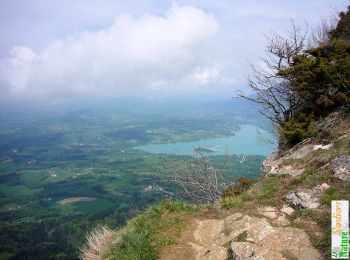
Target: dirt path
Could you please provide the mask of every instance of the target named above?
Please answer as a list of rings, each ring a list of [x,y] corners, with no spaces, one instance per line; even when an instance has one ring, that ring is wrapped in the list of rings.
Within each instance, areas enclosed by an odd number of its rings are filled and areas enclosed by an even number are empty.
[[[195,239],[193,234],[196,229],[197,224],[195,220],[193,219],[187,223],[186,229],[182,232],[178,244],[170,247],[165,248],[165,249],[161,254],[160,259],[163,260],[170,260],[191,259],[195,259],[195,253],[192,247],[192,243]]]

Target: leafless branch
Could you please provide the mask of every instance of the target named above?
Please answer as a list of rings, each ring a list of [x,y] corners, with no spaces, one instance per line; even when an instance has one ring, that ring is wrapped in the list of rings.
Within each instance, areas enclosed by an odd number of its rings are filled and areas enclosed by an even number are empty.
[[[225,185],[222,179],[221,175],[212,165],[209,158],[204,155],[199,149],[195,148],[195,155],[193,163],[185,163],[168,165],[168,170],[170,174],[170,182],[178,187],[179,189],[178,195],[185,197],[196,203],[206,203],[213,202],[219,199],[222,195]]]
[[[289,67],[293,64],[295,56],[303,52],[305,47],[307,32],[297,25],[292,21],[292,27],[287,37],[281,35],[271,31],[266,37],[267,40],[266,51],[269,57],[260,59],[260,65],[251,65],[252,69],[252,76],[248,78],[249,93],[245,93],[241,90],[236,92],[237,96],[258,104],[260,108],[259,112],[279,127],[292,116],[295,109],[298,105],[298,100],[295,95],[291,85],[292,75],[285,76],[281,72]]]

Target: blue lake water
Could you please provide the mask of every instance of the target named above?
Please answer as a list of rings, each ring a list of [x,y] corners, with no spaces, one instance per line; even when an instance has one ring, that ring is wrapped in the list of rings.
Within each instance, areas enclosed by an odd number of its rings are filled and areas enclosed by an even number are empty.
[[[149,144],[135,147],[136,149],[140,149],[147,152],[155,154],[164,154],[187,155],[193,155],[193,151],[194,147],[199,147],[208,155],[225,155],[227,150],[228,155],[229,154],[261,155],[265,156],[276,150],[276,146],[266,141],[267,140],[274,140],[271,134],[265,130],[253,125],[241,125],[241,129],[232,136],[220,138],[207,139],[196,141],[172,143],[160,144]]]

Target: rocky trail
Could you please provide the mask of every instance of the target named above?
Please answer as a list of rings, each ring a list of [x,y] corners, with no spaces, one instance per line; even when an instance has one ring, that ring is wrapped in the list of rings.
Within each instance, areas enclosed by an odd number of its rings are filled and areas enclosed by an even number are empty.
[[[286,206],[279,210],[273,207],[267,207],[258,209],[255,216],[248,214],[237,213],[228,215],[223,218],[211,216],[193,220],[188,224],[188,228],[183,233],[178,244],[167,248],[162,252],[160,260],[169,260],[204,259],[208,260],[245,259],[306,259],[310,260],[323,259],[317,250],[313,248],[307,235],[302,229],[291,227],[289,222],[286,216],[294,211],[291,207]]]

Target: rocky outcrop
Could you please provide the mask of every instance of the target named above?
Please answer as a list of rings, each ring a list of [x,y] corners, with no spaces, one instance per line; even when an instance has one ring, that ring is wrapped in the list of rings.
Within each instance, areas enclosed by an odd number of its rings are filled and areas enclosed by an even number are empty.
[[[298,168],[288,163],[288,161],[293,160],[302,159],[310,153],[316,150],[322,149],[323,150],[328,150],[333,147],[333,143],[325,145],[319,144],[309,144],[310,140],[305,140],[305,141],[297,145],[288,151],[282,154],[274,153],[267,157],[263,164],[262,168],[263,174],[287,174],[294,177],[299,175],[303,173],[304,169],[302,168]]]
[[[346,181],[350,179],[350,155],[343,155],[331,161],[331,169],[335,177],[344,181]]]
[[[303,230],[295,228],[283,226],[274,221],[285,217],[285,214],[273,207],[266,207],[258,210],[261,214],[268,217],[258,217],[245,214],[237,213],[221,218],[196,220],[189,230],[182,237],[180,243],[175,246],[171,252],[161,257],[161,259],[172,260],[186,259],[203,260],[226,260],[230,254],[235,259],[285,259],[285,252],[290,251],[298,259],[322,259],[320,254],[317,250],[313,248],[307,235]],[[182,254],[187,250],[186,258]]]
[[[284,197],[285,201],[295,208],[302,208],[317,209],[321,207],[320,201],[320,197],[322,194],[324,190],[329,188],[329,184],[323,183],[325,184],[319,185],[317,186],[312,189],[302,189],[291,191]]]
[[[294,259],[306,259],[311,260],[322,259],[320,254],[311,245],[308,237],[306,233],[299,229],[288,227],[273,227],[264,219],[251,218],[247,221],[252,225],[247,230],[247,236],[246,241],[234,241],[231,243],[231,247],[233,259],[241,260],[252,259],[285,259],[285,253],[288,252],[293,255]]]

